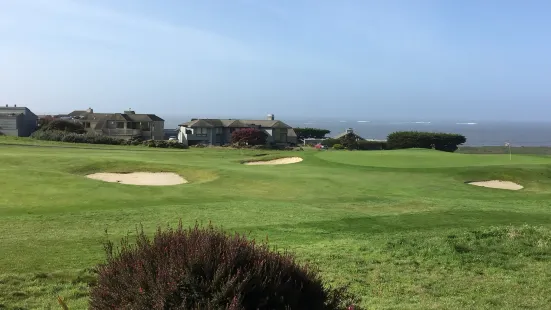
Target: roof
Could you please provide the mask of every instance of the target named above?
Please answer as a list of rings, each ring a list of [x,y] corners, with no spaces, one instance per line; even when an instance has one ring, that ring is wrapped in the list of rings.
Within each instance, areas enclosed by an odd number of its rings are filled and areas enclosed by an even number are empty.
[[[89,113],[85,110],[76,110],[68,114],[68,116],[76,117],[79,116],[79,117],[85,115]]]
[[[15,114],[23,114],[27,115],[36,116],[35,114],[26,107],[18,107],[12,106],[14,107],[7,106],[9,107],[1,106],[0,107],[0,113]]]
[[[334,137],[334,139],[338,139],[343,137],[349,134],[351,134],[362,140],[366,140],[365,139],[354,132],[348,130]]]
[[[287,128],[292,129],[292,127],[288,125],[283,122],[276,120],[255,120],[233,119],[196,119],[191,121],[180,124],[179,126],[185,127],[196,128],[210,128],[217,127],[238,128],[258,126],[262,128]]]
[[[114,113],[89,113],[85,111],[73,111],[68,115],[74,117],[78,115],[80,120],[88,121],[95,120],[108,120],[119,121],[140,122],[161,121],[165,120],[153,114],[136,114]],[[80,112],[84,112],[83,114],[79,114]]]

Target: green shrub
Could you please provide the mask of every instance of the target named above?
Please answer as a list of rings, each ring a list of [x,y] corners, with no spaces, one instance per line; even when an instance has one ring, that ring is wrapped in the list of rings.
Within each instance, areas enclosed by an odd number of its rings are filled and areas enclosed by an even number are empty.
[[[321,144],[328,147],[332,147],[336,144],[340,144],[340,140],[339,139],[329,138],[322,141]]]
[[[83,134],[87,131],[84,128],[80,123],[76,122],[61,120],[53,120],[46,123],[44,123],[44,125],[40,127],[39,131],[60,131]]]
[[[330,133],[330,130],[315,128],[294,128],[294,130],[297,136],[297,141],[302,141],[307,138],[321,139],[325,137],[326,135]]]
[[[165,148],[173,148],[184,149],[188,147],[183,144],[176,141],[156,140],[146,140],[142,142],[141,143],[141,144],[148,147]],[[132,146],[133,144],[138,142],[131,142]]]
[[[337,150],[341,150],[345,148],[344,147],[342,144],[335,144],[334,143],[333,148]]]
[[[267,245],[257,244],[241,235],[229,235],[211,226],[204,228],[197,226],[185,230],[180,222],[178,229],[158,230],[151,241],[142,230],[138,235],[135,245],[131,245],[127,238],[122,240],[120,249],[115,251],[112,242],[106,243],[107,261],[97,267],[98,278],[96,286],[91,287],[89,309],[257,309],[344,309],[351,304],[351,300],[344,289],[335,290],[325,286],[316,270],[297,263],[291,254],[271,251]]]
[[[141,139],[131,139],[129,140],[116,138],[108,136],[91,133],[81,134],[63,131],[46,131],[40,130],[33,133],[30,137],[39,140],[52,141],[56,141],[70,143],[83,143],[94,144],[117,145],[144,145],[149,147],[172,148],[184,149],[188,147],[176,141],[154,140],[148,140],[140,142]]]
[[[434,149],[449,152],[453,152],[457,150],[458,146],[466,142],[465,136],[459,134],[443,133],[421,132],[411,131],[407,132],[395,132],[389,135],[387,141],[389,149],[396,149],[419,148]]]
[[[387,149],[387,143],[383,141],[375,141],[359,140],[361,141],[357,141],[357,149],[360,150],[383,150]]]

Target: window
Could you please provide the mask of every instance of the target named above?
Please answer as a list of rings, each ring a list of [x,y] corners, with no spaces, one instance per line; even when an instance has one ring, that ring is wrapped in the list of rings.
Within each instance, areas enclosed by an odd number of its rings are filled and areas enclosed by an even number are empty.
[[[208,132],[208,128],[198,128],[194,130],[196,131],[195,132],[196,136],[207,136]]]
[[[90,128],[90,122],[84,122],[83,125],[84,128]]]
[[[140,124],[139,127],[142,131],[150,131],[150,123],[148,122],[141,122],[143,123],[138,123]]]
[[[215,129],[215,133],[218,134],[222,134],[222,129],[224,128],[218,127],[216,128]]]
[[[127,127],[125,128],[130,129],[139,129],[139,125],[141,124],[134,122],[127,122]]]
[[[125,127],[125,123],[123,122],[117,122],[117,129],[124,129]]]

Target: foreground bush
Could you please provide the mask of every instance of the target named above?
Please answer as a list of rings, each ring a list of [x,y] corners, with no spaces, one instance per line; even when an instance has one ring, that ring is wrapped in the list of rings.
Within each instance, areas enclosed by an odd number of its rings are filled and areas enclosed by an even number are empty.
[[[270,251],[266,245],[258,245],[240,235],[229,235],[211,226],[204,228],[198,227],[183,229],[181,223],[176,230],[158,230],[151,241],[142,231],[138,234],[136,244],[131,246],[127,238],[123,240],[119,250],[115,251],[112,242],[106,243],[107,262],[97,267],[98,283],[90,289],[90,309],[346,309],[345,294],[344,290],[334,290],[325,288],[317,272],[305,266],[297,264],[293,256]]]
[[[453,152],[457,150],[458,146],[466,142],[466,137],[462,135],[458,134],[424,132],[409,131],[408,132],[395,132],[389,135],[387,141],[389,149],[396,149],[419,148],[434,149],[449,152]]]
[[[241,145],[265,145],[267,141],[267,134],[263,131],[259,129],[253,128],[243,128],[245,129],[240,129],[233,132],[231,136],[231,143]]]

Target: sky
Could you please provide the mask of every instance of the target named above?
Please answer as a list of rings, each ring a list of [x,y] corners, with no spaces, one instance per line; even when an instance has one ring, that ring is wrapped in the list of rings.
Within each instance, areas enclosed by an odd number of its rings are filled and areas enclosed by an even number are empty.
[[[427,120],[446,119],[477,120],[548,120],[551,114],[551,0],[467,0],[455,1],[433,0],[167,0],[0,0],[0,104],[27,106],[37,113],[65,113],[90,107],[99,112],[118,112],[129,108],[142,113],[155,113],[162,117],[259,117],[272,113],[278,118],[308,119],[319,118],[359,119],[404,119]]]

